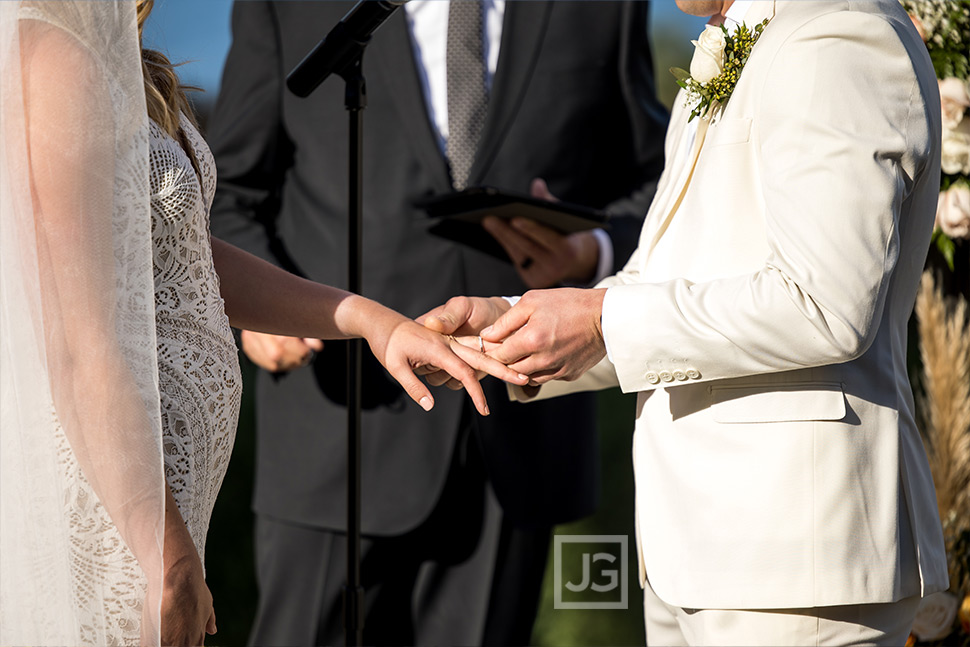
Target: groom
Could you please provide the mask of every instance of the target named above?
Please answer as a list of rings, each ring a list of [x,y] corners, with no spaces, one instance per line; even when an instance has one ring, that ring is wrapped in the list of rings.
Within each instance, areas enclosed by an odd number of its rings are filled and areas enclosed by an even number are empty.
[[[443,332],[481,333],[489,353],[534,378],[532,391],[515,390],[521,400],[615,385],[639,394],[634,450],[637,485],[637,523],[648,645],[904,644],[920,597],[947,587],[946,563],[930,474],[914,420],[912,395],[906,372],[906,330],[930,236],[939,186],[940,108],[934,73],[923,44],[896,0],[852,2],[677,0],[686,13],[721,17],[728,32],[768,20],[730,94],[711,122],[688,118],[694,103],[679,97],[667,136],[667,167],[642,230],[638,249],[623,271],[590,290],[529,291],[512,309],[504,299],[453,299],[426,321]],[[720,29],[705,36],[692,67],[699,78],[705,61],[722,65]]]

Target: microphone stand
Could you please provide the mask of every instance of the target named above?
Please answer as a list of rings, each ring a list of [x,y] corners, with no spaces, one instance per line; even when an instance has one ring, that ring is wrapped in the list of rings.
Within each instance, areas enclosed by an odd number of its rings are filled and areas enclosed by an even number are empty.
[[[362,69],[362,57],[374,31],[407,0],[359,0],[355,6],[301,62],[287,76],[287,86],[296,96],[307,97],[330,73],[338,74],[345,82],[345,105],[349,118],[349,142],[348,165],[349,187],[348,210],[348,291],[361,293],[362,255],[362,189],[363,111],[366,105],[366,87]],[[361,503],[361,374],[363,341],[358,338],[348,341],[347,370],[347,446],[348,455],[347,500],[347,579],[343,591],[345,642],[347,646],[363,644],[364,594],[360,576]]]
[[[362,387],[361,375],[363,339],[355,338],[348,341],[347,386],[348,393],[347,402],[348,483],[347,494],[347,581],[343,590],[345,645],[363,645],[364,605],[364,590],[360,580],[361,500],[361,402]],[[366,106],[366,85],[362,70],[363,49],[351,65],[338,73],[345,82],[345,105],[349,119],[349,149],[348,160],[349,182],[348,207],[348,291],[357,294],[361,293],[362,259],[362,189],[363,111]]]
[[[361,375],[363,339],[348,339],[347,374],[347,441],[348,447],[347,508],[347,579],[343,591],[345,646],[363,645],[364,591],[360,577],[361,501]],[[355,50],[350,58],[334,67],[331,71],[345,80],[345,105],[349,118],[349,143],[348,166],[349,183],[348,214],[348,291],[359,294],[361,290],[362,258],[362,174],[363,110],[366,106],[366,87],[362,69],[364,46],[369,42],[370,37],[354,41]],[[309,57],[289,75],[290,82],[300,71],[313,70],[316,62]],[[317,85],[299,90],[290,85],[291,89],[300,96],[307,96]],[[343,22],[337,28],[343,28]]]

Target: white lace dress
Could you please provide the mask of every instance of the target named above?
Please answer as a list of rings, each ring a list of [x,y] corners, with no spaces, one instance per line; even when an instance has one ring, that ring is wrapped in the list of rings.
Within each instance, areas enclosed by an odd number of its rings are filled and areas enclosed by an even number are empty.
[[[206,143],[190,123],[183,119],[183,127],[194,148],[201,173],[202,184],[181,146],[152,122],[150,126],[151,202],[157,353],[165,476],[199,554],[204,563],[205,538],[214,504],[227,468],[234,439],[242,387],[236,347],[225,311],[211,252],[208,214],[215,187],[215,164]],[[62,470],[72,485],[63,502],[73,537],[71,551],[74,605],[79,612],[78,634],[82,645],[139,645],[146,583],[135,558],[100,502],[84,493],[91,491],[62,432],[57,439]],[[93,546],[97,546],[97,560],[88,558]]]
[[[242,384],[235,342],[225,312],[211,253],[208,216],[216,184],[215,165],[210,150],[195,128],[183,117],[182,124],[194,150],[201,174],[201,183],[182,147],[152,122],[151,127],[151,201],[154,260],[156,325],[166,479],[200,555],[204,559],[205,538],[212,510],[229,462],[238,416]]]

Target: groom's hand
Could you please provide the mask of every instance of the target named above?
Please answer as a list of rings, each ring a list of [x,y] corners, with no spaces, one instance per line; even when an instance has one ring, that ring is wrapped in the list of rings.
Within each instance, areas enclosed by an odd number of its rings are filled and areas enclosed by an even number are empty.
[[[486,344],[500,343],[499,347],[488,350],[488,354],[516,371],[530,376],[531,384],[538,385],[554,379],[575,380],[599,362],[606,354],[601,324],[602,306],[606,289],[556,289],[527,292],[516,305],[498,319],[495,324],[480,333]]]
[[[447,335],[477,335],[482,329],[492,325],[511,307],[507,300],[500,297],[454,297],[444,304],[419,317],[417,321],[433,331]]]
[[[481,350],[478,335],[479,331],[495,322],[505,312],[510,308],[509,302],[500,297],[483,298],[479,297],[454,297],[444,304],[417,318],[417,322],[438,333],[458,337],[458,342],[473,349]],[[424,375],[427,382],[433,386],[444,385],[454,390],[462,389],[462,384],[443,371],[434,366],[429,365],[415,369],[417,374]],[[478,375],[479,379],[485,375],[479,370]]]

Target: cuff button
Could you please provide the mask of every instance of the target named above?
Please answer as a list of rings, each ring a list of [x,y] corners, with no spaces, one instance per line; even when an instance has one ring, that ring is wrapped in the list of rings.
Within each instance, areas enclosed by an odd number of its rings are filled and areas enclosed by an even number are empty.
[[[691,368],[686,371],[686,376],[690,379],[699,379],[700,377],[700,373],[695,369]]]
[[[648,383],[652,384],[656,384],[660,382],[660,378],[657,373],[653,372],[649,372],[644,376]]]
[[[658,375],[662,381],[666,383],[672,382],[674,380],[674,376],[668,371],[663,371]]]
[[[678,381],[686,381],[688,378],[687,374],[684,371],[676,370],[673,373],[673,377]]]

